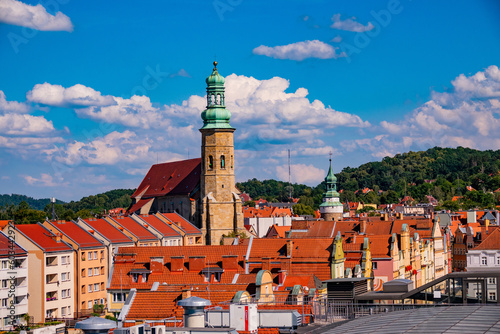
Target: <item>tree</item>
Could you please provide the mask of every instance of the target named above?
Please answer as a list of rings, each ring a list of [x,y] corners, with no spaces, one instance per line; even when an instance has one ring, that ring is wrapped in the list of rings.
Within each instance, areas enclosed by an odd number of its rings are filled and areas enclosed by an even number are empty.
[[[314,215],[315,213],[314,209],[310,206],[302,204],[299,203],[299,204],[294,205],[292,208],[294,214],[301,215]]]

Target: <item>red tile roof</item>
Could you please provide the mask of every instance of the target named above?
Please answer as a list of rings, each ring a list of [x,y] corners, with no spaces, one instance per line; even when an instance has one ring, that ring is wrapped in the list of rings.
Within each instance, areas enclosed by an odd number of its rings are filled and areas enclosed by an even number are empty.
[[[84,219],[85,222],[93,229],[101,234],[112,243],[132,243],[133,241],[127,236],[111,224],[104,219]]]
[[[154,201],[154,198],[148,198],[144,199],[140,199],[136,204],[135,202],[128,210],[129,213],[133,213],[140,210],[141,208],[152,201]]]
[[[0,231],[0,258],[6,258],[12,255],[17,256],[26,256],[28,252],[21,247],[15,242],[11,242],[12,239],[9,239],[7,235]]]
[[[473,250],[500,250],[500,229],[496,228],[486,237],[486,239],[480,243],[477,247],[473,248]]]
[[[171,222],[175,224],[179,227],[187,234],[199,234],[202,232],[199,229],[187,220],[177,213],[173,212],[175,213],[158,213],[161,215],[166,218]]]
[[[24,224],[20,225],[16,225],[16,229],[17,229],[29,239],[37,245],[46,252],[71,251],[72,247],[67,244],[63,241],[56,242],[55,238],[56,236],[51,232],[40,224]]]
[[[138,238],[139,241],[154,240],[158,240],[156,236],[150,232],[144,227],[135,221],[130,217],[111,217],[107,218],[116,222]]]
[[[139,186],[132,196],[135,197],[142,193],[142,198],[155,197],[169,195],[187,195],[191,193],[200,182],[201,166],[201,158],[195,158],[197,159],[192,159],[166,163],[156,164],[152,166]]]
[[[10,220],[0,220],[0,229],[2,229],[8,224]]]
[[[68,222],[62,221],[55,222],[50,222],[50,224],[60,231],[65,235],[76,243],[82,248],[88,248],[103,247],[103,244],[89,233],[72,221]]]
[[[180,234],[167,224],[154,215],[141,215],[137,217],[139,217],[148,224],[155,229],[164,236],[167,237],[180,237]]]

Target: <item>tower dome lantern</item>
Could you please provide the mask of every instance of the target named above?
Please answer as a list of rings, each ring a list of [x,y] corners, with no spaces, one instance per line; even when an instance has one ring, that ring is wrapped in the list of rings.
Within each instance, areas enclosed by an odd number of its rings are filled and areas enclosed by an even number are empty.
[[[336,186],[337,179],[334,174],[331,165],[331,157],[330,160],[330,164],[328,173],[325,179],[326,185],[326,191],[323,196],[323,202],[320,206],[320,210],[321,216],[324,220],[332,221],[333,220],[337,221],[342,219],[343,215],[343,206],[339,199],[339,194],[337,191],[337,184]]]
[[[207,90],[207,103],[206,110],[202,111],[201,117],[204,123],[202,129],[232,129],[229,123],[231,116],[230,111],[225,108],[225,89],[224,85],[225,81],[224,77],[219,74],[217,68],[217,62],[214,60],[214,67],[212,73],[206,78]]]

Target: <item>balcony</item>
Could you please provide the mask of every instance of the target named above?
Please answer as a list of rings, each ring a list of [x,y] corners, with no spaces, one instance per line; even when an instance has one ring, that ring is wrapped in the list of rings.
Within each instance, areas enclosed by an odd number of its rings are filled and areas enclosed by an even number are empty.
[[[46,276],[46,284],[52,284],[59,283],[58,278],[58,274],[49,274],[47,275]]]
[[[46,260],[46,266],[56,266],[58,265],[58,261],[57,256],[50,256],[52,257],[47,257]]]
[[[48,292],[46,295],[46,302],[56,301],[58,300],[57,295],[57,291],[51,291],[53,292]]]

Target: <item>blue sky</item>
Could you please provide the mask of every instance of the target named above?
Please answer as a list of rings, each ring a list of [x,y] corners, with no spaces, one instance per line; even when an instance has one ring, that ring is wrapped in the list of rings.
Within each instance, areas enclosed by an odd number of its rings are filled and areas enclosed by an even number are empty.
[[[0,193],[22,193],[36,198],[53,196],[66,201],[112,189],[137,187],[151,164],[200,156],[200,113],[204,109],[205,79],[211,72],[214,58],[219,62],[219,73],[226,77],[226,99],[235,133],[237,180],[273,178],[287,180],[287,148],[292,152],[292,181],[316,186],[325,176],[331,151],[335,171],[410,150],[423,150],[435,146],[455,147],[459,145],[480,149],[500,149],[499,125],[500,99],[500,4],[496,1],[261,1],[239,0],[177,1],[122,1],[118,2],[60,0],[32,1],[0,0],[0,189]]]

